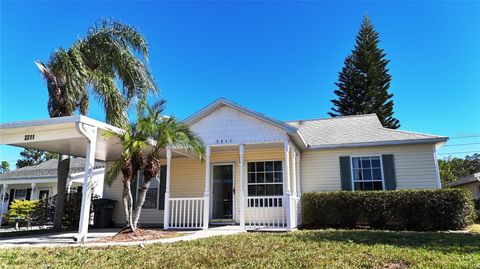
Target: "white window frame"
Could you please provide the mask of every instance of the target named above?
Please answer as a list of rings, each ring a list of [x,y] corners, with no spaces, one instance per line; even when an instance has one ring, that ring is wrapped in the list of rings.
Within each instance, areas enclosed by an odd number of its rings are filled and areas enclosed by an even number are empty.
[[[15,189],[14,192],[12,199],[12,201],[17,200],[26,200],[27,198],[28,193],[28,189]],[[17,192],[18,191],[20,190],[25,191],[25,194],[24,198],[16,198]]]
[[[385,190],[385,184],[384,175],[383,164],[382,155],[377,155],[373,154],[371,155],[358,155],[350,156],[350,166],[351,178],[352,190],[355,191],[356,191],[355,186],[355,182],[353,170],[353,158],[358,158],[367,157],[371,158],[372,157],[378,157],[380,161],[381,179],[382,186],[382,190]],[[378,182],[378,180],[370,180],[368,181],[362,181],[365,182]]]
[[[274,159],[272,160],[246,160],[246,178],[245,176],[246,182],[246,193],[247,193],[246,197],[253,197],[251,198],[260,197],[264,197],[262,196],[251,196],[249,195],[248,186],[251,185],[262,185],[260,184],[267,185],[278,185],[282,184],[282,195],[263,195],[269,197],[283,196],[285,192],[284,187],[283,188],[285,177],[285,173],[284,169],[285,163],[283,159]],[[248,175],[249,173],[248,168],[248,164],[251,163],[256,163],[259,162],[281,162],[282,164],[282,172],[281,170],[282,176],[282,180],[281,182],[259,183],[249,183],[248,180]],[[280,171],[273,170],[273,173],[278,172]]]

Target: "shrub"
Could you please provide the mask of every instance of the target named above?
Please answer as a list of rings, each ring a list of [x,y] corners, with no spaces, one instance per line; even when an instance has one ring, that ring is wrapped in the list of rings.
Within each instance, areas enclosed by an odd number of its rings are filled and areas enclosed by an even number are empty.
[[[302,198],[302,208],[303,226],[308,227],[336,227],[351,228],[359,225],[364,220],[371,228],[417,230],[455,230],[462,229],[473,223],[475,217],[474,208],[470,193],[466,190],[456,189],[445,189],[443,190],[408,190],[363,192],[359,191],[350,191],[305,193]]]
[[[20,224],[25,224],[31,221],[32,219],[33,214],[38,206],[38,201],[22,200],[15,200],[11,203],[9,211],[7,215],[7,219],[11,222],[15,222],[16,221]]]

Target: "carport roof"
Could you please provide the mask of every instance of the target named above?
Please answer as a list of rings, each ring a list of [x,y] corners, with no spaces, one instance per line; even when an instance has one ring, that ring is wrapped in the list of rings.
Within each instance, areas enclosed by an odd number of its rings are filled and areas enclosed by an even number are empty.
[[[109,131],[117,133],[123,132],[123,130],[113,126],[81,115],[73,116],[52,118],[41,120],[21,121],[10,123],[0,124],[0,144],[31,148],[80,157],[85,157],[87,149],[88,141],[79,128],[83,126],[97,127],[97,133],[95,159],[105,161],[114,160],[119,158],[122,151],[122,147],[117,137],[105,137],[104,134]]]

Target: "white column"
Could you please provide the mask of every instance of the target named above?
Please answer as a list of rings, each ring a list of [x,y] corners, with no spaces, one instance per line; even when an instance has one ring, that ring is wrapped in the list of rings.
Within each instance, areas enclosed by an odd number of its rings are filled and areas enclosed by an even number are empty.
[[[294,197],[297,197],[297,175],[296,158],[296,151],[294,150],[292,150],[292,170],[293,168],[292,175],[292,193]]]
[[[439,169],[438,161],[437,156],[436,149],[436,145],[433,145],[434,162],[435,172],[436,179],[437,185],[437,189],[441,189],[442,188],[440,176]]]
[[[244,183],[245,179],[244,174],[244,144],[240,144],[239,148],[240,160],[239,159],[240,165],[240,215],[240,225],[241,229],[245,229],[245,196]]]
[[[88,141],[86,152],[85,166],[85,170],[83,186],[82,191],[82,199],[80,216],[79,227],[77,238],[77,242],[85,243],[87,239],[88,228],[90,215],[91,195],[92,191],[90,182],[91,182],[93,175],[93,171],[95,163],[96,140],[97,136],[97,128],[84,125],[82,130],[87,137]]]
[[[289,151],[290,147],[288,141],[285,141],[284,146],[284,160],[285,158],[284,167],[285,167],[284,172],[284,207],[286,211],[287,225],[287,230],[290,230],[292,226],[291,225],[291,208],[290,203],[291,205],[290,197],[291,199],[290,180],[290,172]]]
[[[166,184],[165,194],[164,213],[164,228],[165,230],[169,229],[169,221],[170,215],[169,217],[170,211],[170,176],[171,156],[171,149],[167,148],[166,155],[167,159]]]
[[[203,225],[204,230],[208,229],[209,225],[209,222],[210,196],[210,155],[211,151],[210,146],[206,146],[205,167],[206,171],[205,172],[205,182],[204,203],[204,221]]]
[[[31,186],[32,190],[30,196],[30,200],[37,200],[38,198],[38,194],[36,188],[36,183],[31,183]]]
[[[301,189],[301,180],[300,163],[301,159],[300,158],[300,152],[296,152],[296,174],[297,190],[296,196],[299,198],[298,203],[297,211],[296,221],[296,225],[298,228],[298,225],[302,223],[301,210],[301,194],[302,196]]]
[[[297,156],[297,162],[296,160],[297,166],[297,196],[301,198],[302,193],[301,190],[301,154],[302,153],[298,152],[296,158]]]
[[[1,227],[3,219],[4,207],[5,200],[6,190],[8,186],[7,184],[3,184],[2,190],[2,194],[0,204],[0,227]],[[9,199],[12,199],[14,197],[9,197]]]

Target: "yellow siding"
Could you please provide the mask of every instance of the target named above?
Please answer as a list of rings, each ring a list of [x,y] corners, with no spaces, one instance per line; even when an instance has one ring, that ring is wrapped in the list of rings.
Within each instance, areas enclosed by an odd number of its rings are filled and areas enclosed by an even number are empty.
[[[433,145],[409,145],[382,147],[373,147],[325,150],[313,150],[303,152],[301,156],[301,180],[302,192],[323,191],[333,191],[341,189],[340,179],[339,156],[363,156],[387,154],[393,154],[394,158],[397,184],[397,189],[420,189],[437,188],[437,180],[435,168],[435,161],[433,151]]]
[[[205,188],[205,164],[193,159],[182,157],[177,158],[172,158],[171,165],[171,186],[170,190],[172,198],[199,197],[203,197]],[[235,168],[235,187],[236,191],[235,196],[235,221],[239,223],[240,195],[240,180],[239,151],[212,152],[211,157],[211,164],[226,163],[233,163]],[[118,201],[113,212],[113,218],[115,223],[120,224],[124,224],[124,215],[122,199],[122,178],[120,174],[119,177],[111,186],[106,185],[104,191],[104,197],[116,200]],[[244,155],[245,164],[244,165],[244,174],[247,175],[247,161],[276,160],[283,160],[284,156],[283,147],[277,149],[245,150]],[[163,210],[149,209],[142,209],[141,224],[158,224],[163,223]],[[245,191],[247,189],[245,181]],[[247,208],[246,213],[250,211]]]

